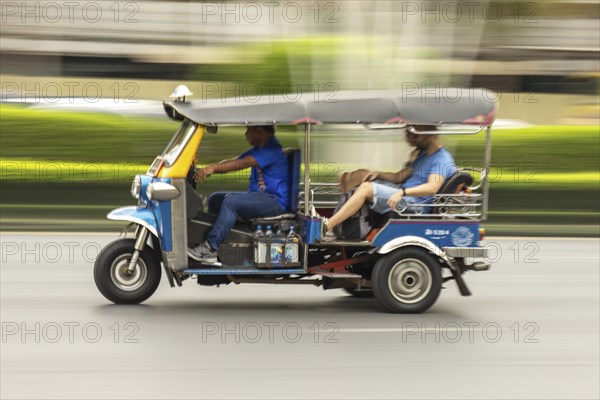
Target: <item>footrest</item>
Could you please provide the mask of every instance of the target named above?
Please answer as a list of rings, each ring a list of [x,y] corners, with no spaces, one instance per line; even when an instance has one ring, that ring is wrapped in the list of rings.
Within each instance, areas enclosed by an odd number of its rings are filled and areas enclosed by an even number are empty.
[[[261,224],[263,225],[280,221],[287,220],[293,220],[296,218],[296,214],[288,213],[279,215],[271,217],[254,218],[249,221],[255,224]]]
[[[491,264],[488,262],[481,261],[477,261],[472,264],[464,266],[466,270],[477,271],[486,271],[490,269]]]
[[[192,275],[281,275],[306,274],[303,268],[286,269],[270,269],[248,268],[201,268],[203,269],[194,268],[192,269],[186,269],[181,272]]]

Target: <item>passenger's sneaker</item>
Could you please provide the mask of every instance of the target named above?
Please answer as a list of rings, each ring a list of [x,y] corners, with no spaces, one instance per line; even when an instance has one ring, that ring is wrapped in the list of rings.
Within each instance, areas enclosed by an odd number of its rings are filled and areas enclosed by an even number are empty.
[[[321,233],[320,237],[323,241],[328,231],[328,218],[324,217],[321,217]]]
[[[212,250],[208,244],[204,242],[195,247],[188,247],[188,256],[193,259],[202,263],[210,264],[214,264],[218,262],[217,256],[217,252]]]

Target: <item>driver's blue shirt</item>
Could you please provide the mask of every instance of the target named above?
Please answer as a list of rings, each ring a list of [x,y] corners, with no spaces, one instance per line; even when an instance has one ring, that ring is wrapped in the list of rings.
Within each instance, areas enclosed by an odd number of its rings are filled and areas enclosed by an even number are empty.
[[[283,210],[287,210],[289,206],[289,172],[287,159],[278,140],[273,136],[261,147],[255,146],[238,157],[239,159],[249,155],[253,157],[258,164],[258,167],[252,167],[248,191],[251,192],[264,192],[275,197],[277,201],[281,206]]]

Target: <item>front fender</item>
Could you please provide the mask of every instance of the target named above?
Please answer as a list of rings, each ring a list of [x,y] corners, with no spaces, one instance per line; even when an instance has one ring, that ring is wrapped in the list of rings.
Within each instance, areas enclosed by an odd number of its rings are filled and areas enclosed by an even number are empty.
[[[111,220],[123,221],[127,221],[135,223],[145,227],[155,236],[159,237],[156,219],[152,211],[147,209],[133,206],[126,206],[114,210],[107,214],[107,218]]]

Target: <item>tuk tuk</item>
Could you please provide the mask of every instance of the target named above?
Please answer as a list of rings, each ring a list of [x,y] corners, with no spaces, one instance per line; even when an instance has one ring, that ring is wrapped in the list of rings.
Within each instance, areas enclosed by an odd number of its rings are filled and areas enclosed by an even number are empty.
[[[488,270],[487,249],[480,244],[484,234],[479,224],[487,218],[489,177],[491,157],[491,129],[497,110],[496,95],[481,89],[453,90],[339,92],[334,95],[304,96],[294,101],[284,96],[274,96],[249,104],[237,98],[196,101],[186,101],[187,89],[179,87],[173,100],[163,102],[166,115],[182,123],[161,155],[157,156],[145,174],[135,176],[130,190],[138,205],[115,209],[108,214],[108,219],[124,221],[135,227],[132,237],[120,238],[106,246],[99,255],[94,265],[94,278],[99,291],[109,300],[117,304],[138,304],[150,298],[157,288],[163,271],[171,287],[180,286],[188,279],[202,285],[217,285],[234,283],[299,284],[320,286],[326,289],[344,289],[355,297],[373,297],[388,311],[399,313],[422,313],[436,302],[445,281],[454,280],[462,296],[471,294],[464,280],[466,271]],[[421,204],[430,212],[408,212],[400,207],[382,217],[363,240],[341,240],[321,237],[322,217],[315,210],[333,209],[337,202],[326,197],[337,192],[337,183],[312,181],[311,176],[311,129],[320,124],[360,124],[374,129],[367,131],[377,135],[379,129],[404,127],[411,131],[414,125],[435,125],[437,130],[413,132],[419,134],[470,135],[485,131],[486,138],[481,168],[461,168],[443,185],[442,190]],[[206,212],[193,183],[194,159],[206,133],[218,134],[219,126],[251,126],[255,125],[293,125],[303,127],[303,149],[287,149],[290,186],[290,206],[285,214],[247,221],[238,220],[218,251],[219,264],[204,265],[187,257],[188,246],[201,243],[217,217]],[[267,225],[284,232],[285,238],[266,237],[255,234],[257,227]]]

